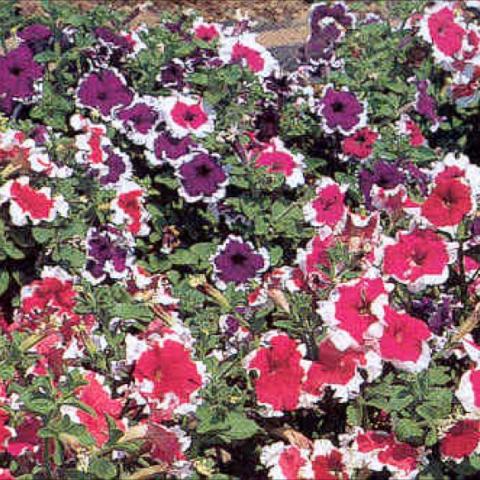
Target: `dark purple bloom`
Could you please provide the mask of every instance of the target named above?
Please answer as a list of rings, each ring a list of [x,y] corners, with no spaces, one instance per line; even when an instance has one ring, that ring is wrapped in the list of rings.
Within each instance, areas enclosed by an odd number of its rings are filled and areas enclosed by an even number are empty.
[[[471,232],[473,236],[480,236],[480,217],[476,217],[472,223],[471,228]]]
[[[181,164],[177,170],[177,175],[180,179],[181,185],[181,193],[187,201],[194,202],[202,199],[205,201],[212,201],[223,197],[225,193],[225,186],[227,182],[227,176],[222,167],[213,156],[207,153],[199,152],[201,153],[193,153],[186,161]]]
[[[352,27],[354,23],[354,19],[353,15],[349,13],[343,3],[330,4],[322,3],[314,6],[311,11],[309,18],[309,25],[312,35],[318,35],[322,34],[326,25],[332,24],[332,20],[345,29]]]
[[[39,125],[35,126],[30,135],[34,140],[37,146],[43,146],[48,141],[49,133],[47,127],[44,125]]]
[[[394,188],[405,180],[405,175],[400,171],[396,165],[381,160],[374,163],[371,171],[364,169],[359,173],[360,188],[365,198],[365,205],[370,211],[372,208],[371,190],[374,184],[385,189],[392,189]]]
[[[455,313],[452,307],[452,299],[448,297],[444,297],[439,303],[428,297],[425,297],[421,299],[412,301],[412,315],[427,321],[430,328],[435,334],[440,335],[445,327],[447,327],[453,324],[455,319]]]
[[[231,235],[218,250],[213,259],[215,274],[221,287],[230,282],[234,283],[238,286],[246,283],[256,278],[258,274],[264,271],[268,268],[268,257],[265,251],[256,251],[251,243],[243,241],[240,237],[236,237]]]
[[[168,132],[161,132],[156,138],[153,143],[153,156],[149,156],[149,158],[153,164],[163,163],[164,159],[174,161],[189,153],[191,147],[195,146],[195,144],[189,135],[182,138],[178,138],[172,137]]]
[[[113,71],[107,70],[100,70],[88,74],[81,82],[76,93],[81,106],[98,109],[103,116],[109,116],[113,108],[118,107],[126,106],[130,104],[133,98],[133,93],[126,85],[124,79]]]
[[[99,180],[102,185],[114,184],[118,182],[124,174],[125,175],[130,169],[130,163],[128,159],[125,155],[121,153],[117,150],[107,146],[103,148],[108,155],[105,164],[108,168],[108,173],[100,177]]]
[[[43,71],[42,67],[34,61],[31,50],[26,46],[21,46],[9,52],[6,56],[0,57],[0,99],[4,99],[3,104],[11,106],[11,99],[28,99],[32,97],[34,93],[34,82],[42,77]],[[9,103],[5,99],[10,99]]]
[[[122,36],[115,33],[108,28],[103,27],[99,27],[95,29],[95,33],[96,37],[103,41],[107,45],[112,48],[119,49],[123,53],[130,53],[133,51],[133,47],[131,43],[129,43],[127,39]]]
[[[112,278],[123,278],[128,272],[128,268],[132,265],[133,239],[126,236],[121,230],[108,225],[90,229],[87,235],[87,261],[85,269],[87,278],[94,283],[98,283],[104,280],[108,274]]]
[[[168,64],[161,69],[158,79],[161,83],[162,87],[170,87],[180,89],[184,86],[184,67],[182,63],[177,60],[173,60]]]
[[[365,111],[364,107],[359,101],[354,94],[348,91],[337,91],[330,87],[321,101],[320,108],[320,112],[323,116],[326,130],[331,132],[336,129],[340,130],[344,134],[348,134],[352,132],[357,128],[365,125]]]
[[[140,101],[116,113],[116,118],[121,130],[127,134],[127,135],[134,143],[142,145],[146,142],[148,134],[153,131],[159,119],[159,112],[155,107],[153,99],[150,101]]]
[[[440,118],[437,114],[437,103],[435,99],[427,93],[428,88],[429,84],[428,80],[424,80],[415,82],[417,87],[416,102],[415,108],[418,113],[426,118],[434,124],[438,124]]]
[[[40,24],[34,24],[24,28],[19,32],[17,34],[18,37],[24,41],[27,46],[31,49],[34,54],[44,51],[48,46],[53,35],[53,34],[50,28],[44,25]]]
[[[278,136],[279,132],[280,120],[280,115],[275,109],[271,108],[266,108],[263,112],[256,116],[255,121],[255,127],[257,130],[256,138],[262,142],[268,142],[272,138]]]

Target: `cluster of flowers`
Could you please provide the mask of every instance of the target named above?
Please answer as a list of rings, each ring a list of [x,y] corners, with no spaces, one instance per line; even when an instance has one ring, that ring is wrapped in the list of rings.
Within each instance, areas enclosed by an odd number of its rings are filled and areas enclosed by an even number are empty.
[[[33,473],[41,478],[78,478],[76,470],[95,478],[148,478],[158,475],[180,478],[253,478],[258,472],[273,479],[349,479],[360,473],[381,472],[394,479],[414,479],[433,464],[449,475],[457,468],[480,470],[480,462],[468,458],[480,452],[480,354],[477,297],[480,293],[480,222],[476,214],[480,193],[480,169],[470,132],[452,132],[450,142],[439,140],[437,130],[447,131],[448,115],[478,100],[480,28],[474,1],[436,2],[413,12],[413,2],[398,2],[404,21],[400,29],[372,14],[355,15],[343,2],[321,2],[310,7],[309,35],[295,71],[286,73],[251,31],[251,21],[241,17],[232,27],[208,22],[190,13],[162,18],[158,26],[130,28],[119,20],[108,26],[95,26],[101,12],[69,17],[52,25],[24,22],[4,35],[0,69],[0,257],[6,268],[0,275],[1,306],[0,423],[0,480]],[[403,84],[391,87],[395,108],[386,109],[388,84],[370,90],[350,71],[351,61],[386,53],[368,40],[382,37],[382,27],[401,49],[414,41],[442,79],[451,74],[449,97],[438,91],[438,78],[427,79],[422,69],[402,64]],[[337,413],[337,427],[319,426],[329,410]],[[275,442],[282,421],[295,433]]]

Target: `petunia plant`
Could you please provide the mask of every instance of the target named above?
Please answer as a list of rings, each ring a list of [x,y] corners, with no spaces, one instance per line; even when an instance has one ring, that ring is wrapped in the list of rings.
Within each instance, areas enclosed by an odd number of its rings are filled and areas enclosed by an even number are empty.
[[[477,0],[377,2],[322,2],[310,4],[305,43],[286,63],[260,42],[254,20],[240,15],[230,22],[207,21],[194,11],[156,12],[154,6],[138,5],[118,11],[102,3],[82,11],[67,3],[42,0],[31,15],[23,15],[14,0],[3,1],[0,12],[0,480],[138,480],[150,478],[226,479],[412,479],[477,478],[480,470],[480,158],[479,154],[480,4]],[[146,7],[153,18],[147,25],[138,21]]]

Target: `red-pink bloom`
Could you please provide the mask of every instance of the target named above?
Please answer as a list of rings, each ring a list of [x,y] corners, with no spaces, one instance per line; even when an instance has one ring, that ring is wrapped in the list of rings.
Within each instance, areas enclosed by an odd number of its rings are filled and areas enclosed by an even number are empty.
[[[324,321],[330,328],[330,338],[338,349],[345,350],[350,347],[357,347],[365,342],[367,338],[378,336],[381,329],[382,319],[384,312],[384,306],[388,304],[388,292],[391,286],[384,283],[382,279],[362,277],[339,285],[330,295],[329,299],[319,303],[318,312]]]
[[[314,480],[348,480],[349,478],[343,459],[342,453],[339,449],[335,448],[329,440],[315,440],[313,450],[311,457],[311,465]]]
[[[144,438],[146,441],[146,446],[149,450],[150,456],[157,462],[169,465],[169,473],[172,474],[174,473],[172,469],[178,468],[182,468],[182,465],[186,463],[186,457],[184,452],[189,448],[191,441],[186,435],[180,427],[176,426],[170,428],[158,423],[148,422],[146,432]]]
[[[213,131],[214,127],[214,120],[215,116],[211,113],[207,112],[202,99],[197,97],[190,97],[179,95],[175,96],[164,97],[161,102],[162,109],[164,113],[167,126],[169,128],[171,135],[178,138],[182,138],[192,133],[199,137],[205,136]]]
[[[421,129],[408,115],[402,114],[398,125],[400,133],[409,137],[409,142],[412,147],[418,147],[422,146],[426,144],[426,140],[423,134]]]
[[[115,422],[120,431],[125,429],[125,425],[121,418],[122,406],[121,400],[112,398],[110,390],[104,385],[105,381],[104,377],[93,372],[87,372],[84,377],[88,383],[80,387],[76,390],[76,397],[94,411],[94,415],[75,407],[63,407],[66,413],[71,416],[73,420],[85,426],[87,430],[92,436],[100,447],[104,445],[108,440],[109,436],[108,432],[109,430],[106,415],[110,416]]]
[[[316,197],[304,207],[304,214],[307,221],[312,225],[318,227],[324,227],[326,231],[335,231],[342,227],[344,222],[347,210],[345,204],[345,187],[341,186],[329,178],[325,177],[318,183],[316,191]]]
[[[272,331],[262,337],[262,346],[248,355],[245,360],[245,368],[249,371],[255,370],[259,376],[254,381],[257,403],[266,406],[267,414],[274,415],[286,411],[293,411],[299,407],[302,382],[305,375],[305,369],[302,361],[306,349],[296,341],[290,338],[284,333]]]
[[[317,398],[323,397],[326,387],[330,387],[334,392],[334,397],[346,401],[359,393],[360,387],[364,380],[360,372],[360,368],[369,369],[370,376],[378,376],[381,372],[381,363],[379,358],[372,352],[366,354],[361,351],[352,349],[348,349],[344,351],[338,350],[332,342],[327,338],[318,345],[318,359],[312,362],[308,370],[306,379],[303,386],[304,393]]]
[[[468,412],[473,412],[477,413],[480,412],[480,368],[474,368],[476,369],[471,369],[462,375],[458,388],[455,393],[456,397],[458,398],[464,409]]]
[[[368,127],[364,127],[348,137],[345,138],[342,143],[342,150],[345,155],[353,156],[359,159],[366,159],[372,154],[374,145],[378,137],[378,133],[375,132]]]
[[[434,51],[437,57],[441,60],[450,58],[460,52],[466,31],[462,25],[456,20],[452,4],[444,2],[440,2],[425,11],[425,18],[422,22],[421,29],[421,33],[424,39],[432,43],[434,47]]]
[[[37,434],[38,430],[43,426],[42,422],[38,418],[28,414],[23,420],[21,424],[16,427],[15,432],[15,437],[10,440],[7,449],[9,454],[15,457],[22,455],[28,452],[32,452],[34,453],[38,452],[41,441]]]
[[[431,230],[418,228],[410,232],[398,232],[396,240],[390,239],[385,240],[383,264],[383,273],[392,277],[398,281],[407,285],[411,291],[419,291],[430,285],[436,285],[444,283],[449,275],[448,265],[455,261],[456,256],[454,248],[437,233]]]
[[[405,313],[401,313],[397,312],[390,307],[386,305],[384,320],[385,324],[383,330],[382,336],[378,341],[378,350],[382,359],[390,362],[398,368],[404,370],[411,372],[418,372],[427,368],[430,360],[430,350],[426,342],[431,338],[432,334],[428,327],[424,322]]]
[[[269,469],[269,477],[273,480],[296,480],[302,478],[311,478],[311,466],[309,460],[309,451],[298,447],[294,445],[287,445],[282,442],[276,442],[274,444],[264,447],[260,457],[261,463]]]
[[[197,18],[194,22],[192,26],[194,37],[202,41],[207,42],[211,42],[215,40],[220,38],[221,34],[221,28],[219,24],[206,22],[201,18]]]
[[[459,179],[453,178],[444,178],[437,181],[431,193],[421,207],[421,215],[429,221],[434,226],[440,229],[444,228],[447,229],[456,228],[466,216],[472,213],[475,207],[475,203],[472,195],[472,191],[470,187]]]
[[[473,419],[465,419],[459,421],[454,425],[445,433],[443,438],[440,443],[440,452],[442,456],[447,459],[451,459],[457,462],[461,462],[465,458],[469,457],[478,452],[480,445],[480,421]]]
[[[29,185],[29,177],[23,176],[5,183],[0,189],[0,205],[10,200],[10,214],[13,224],[17,226],[26,226],[28,217],[35,226],[43,221],[50,222],[54,220],[57,214],[66,217],[68,213],[68,205],[64,200],[62,196],[52,197],[50,187],[43,187],[40,189],[35,189]]]
[[[304,183],[303,170],[303,155],[299,154],[294,154],[285,148],[281,140],[274,138],[264,149],[259,152],[255,159],[255,167],[260,168],[264,167],[268,173],[279,173],[284,175],[286,184],[292,188]]]
[[[159,340],[153,341],[139,357],[135,365],[133,376],[138,386],[140,394],[155,404],[156,408],[165,409],[168,417],[175,411],[182,411],[191,407],[195,401],[199,391],[205,383],[203,365],[193,360],[191,352],[181,341],[174,336],[167,336]]]
[[[149,215],[144,205],[145,199],[145,192],[140,186],[130,181],[126,181],[121,183],[117,196],[112,202],[113,215],[112,219],[114,223],[120,225],[125,224],[128,231],[133,235],[144,236],[149,234],[150,230],[148,225]]]
[[[269,51],[263,46],[256,42],[255,34],[245,33],[239,36],[226,37],[222,40],[219,51],[220,58],[226,63],[238,63],[248,68],[253,73],[265,77],[271,74],[277,67],[277,63]]]
[[[1,468],[0,469],[0,480],[15,480],[15,478],[12,474],[9,469]]]
[[[329,279],[327,274],[328,270],[331,266],[330,258],[328,253],[329,249],[333,247],[334,243],[331,235],[325,237],[321,235],[315,235],[308,243],[305,249],[298,250],[297,261],[304,275],[307,282],[311,288],[317,288],[329,282]]]
[[[406,443],[399,442],[392,433],[380,431],[368,431],[364,433],[362,429],[358,429],[356,433],[351,447],[352,451],[352,466],[359,468],[367,468],[373,471],[382,471],[385,467],[392,475],[391,479],[402,480],[413,480],[417,476],[420,463],[421,450],[414,447]]]

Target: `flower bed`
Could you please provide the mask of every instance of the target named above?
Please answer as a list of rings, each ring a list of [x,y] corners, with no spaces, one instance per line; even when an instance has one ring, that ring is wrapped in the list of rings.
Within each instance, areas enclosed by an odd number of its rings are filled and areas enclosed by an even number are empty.
[[[480,291],[479,148],[480,2],[393,2],[382,17],[369,13],[364,2],[312,4],[308,21],[309,33],[293,71],[285,72],[271,53],[258,42],[247,17],[228,25],[207,22],[194,13],[162,13],[157,26],[130,26],[133,19],[101,5],[84,14],[59,2],[45,2],[34,18],[21,17],[13,0],[0,5],[0,261],[0,479],[131,479],[164,478],[215,479],[430,479],[476,477],[480,468],[480,309],[477,298]]]

